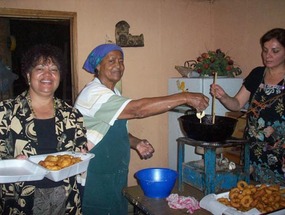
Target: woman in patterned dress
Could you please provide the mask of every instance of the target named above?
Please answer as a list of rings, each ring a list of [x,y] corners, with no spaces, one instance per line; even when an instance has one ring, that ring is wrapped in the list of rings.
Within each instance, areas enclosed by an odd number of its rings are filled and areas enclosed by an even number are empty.
[[[280,28],[276,28],[267,32],[261,37],[260,42],[262,52],[261,54],[264,66],[253,69],[249,75],[245,79],[238,93],[233,97],[228,96],[220,86],[212,84],[211,89],[211,93],[216,95],[216,98],[230,110],[237,111],[244,107],[244,105],[249,101],[249,107],[247,117],[247,122],[245,132],[245,136],[250,142],[250,156],[252,179],[260,183],[277,184],[285,185],[284,175],[285,171],[285,106],[284,108],[285,100],[285,29]]]
[[[58,98],[54,98],[54,93],[58,87],[60,82],[60,77],[64,69],[63,57],[61,51],[56,47],[49,45],[37,45],[29,50],[24,56],[22,60],[22,72],[28,83],[29,89],[16,97],[15,99],[10,99],[0,102],[0,159],[11,159],[15,158],[24,159],[30,156],[35,155],[53,153],[61,151],[82,151],[86,150],[86,131],[83,125],[83,118],[79,111]],[[28,215],[45,215],[82,214],[81,209],[81,205],[80,194],[75,176],[56,182],[54,182],[46,178],[40,181],[32,181],[0,184],[0,214],[9,215],[15,214]]]

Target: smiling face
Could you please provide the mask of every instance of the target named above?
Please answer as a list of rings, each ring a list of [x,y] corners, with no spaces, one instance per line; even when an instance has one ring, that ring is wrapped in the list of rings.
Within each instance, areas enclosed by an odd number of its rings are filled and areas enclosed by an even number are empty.
[[[30,88],[29,90],[33,93],[37,94],[41,96],[53,96],[54,93],[58,87],[60,82],[60,73],[58,68],[53,62],[50,58],[45,62],[41,59],[35,67],[34,66],[28,74],[27,72],[27,77],[29,81]]]
[[[102,83],[103,84],[108,88],[113,90],[116,84],[116,83],[120,81],[123,75],[125,67],[124,66],[124,60],[121,52],[119,51],[112,51],[108,53],[97,67],[98,72],[99,70],[98,77]]]
[[[285,62],[285,47],[281,46],[283,45],[279,43],[277,39],[274,38],[264,43],[264,45],[262,49],[262,57],[264,65],[269,68],[275,68],[281,66],[281,65],[284,66]]]

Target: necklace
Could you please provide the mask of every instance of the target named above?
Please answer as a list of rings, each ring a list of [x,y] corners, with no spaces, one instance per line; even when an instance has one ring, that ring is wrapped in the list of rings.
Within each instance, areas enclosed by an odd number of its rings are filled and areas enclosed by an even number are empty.
[[[26,97],[28,102],[29,107],[35,119],[36,118],[37,118],[35,111],[34,111],[32,106],[32,102],[29,92]],[[56,107],[56,103],[54,97],[53,99],[53,117],[55,117]]]

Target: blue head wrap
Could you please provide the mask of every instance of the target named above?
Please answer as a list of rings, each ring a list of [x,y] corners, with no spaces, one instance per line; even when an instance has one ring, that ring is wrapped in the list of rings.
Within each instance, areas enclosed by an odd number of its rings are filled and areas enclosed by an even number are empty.
[[[115,44],[102,44],[93,49],[87,58],[82,68],[89,72],[94,74],[96,68],[107,54],[112,51],[116,51],[117,50],[121,52],[124,59],[124,54],[122,48],[119,46]]]

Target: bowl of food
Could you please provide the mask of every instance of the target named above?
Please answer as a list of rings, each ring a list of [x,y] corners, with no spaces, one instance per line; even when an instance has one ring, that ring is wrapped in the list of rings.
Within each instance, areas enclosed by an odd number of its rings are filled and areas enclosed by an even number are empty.
[[[176,171],[168,168],[148,168],[140,170],[139,171],[135,173],[135,178],[137,179],[140,186],[143,191],[145,196],[152,198],[165,198],[169,196],[175,184],[178,174]]]
[[[184,115],[180,117],[179,118],[181,129],[185,136],[192,139],[200,141],[213,142],[223,141],[229,138],[233,133],[235,129],[238,120],[230,117],[219,116],[215,116],[215,123],[212,123],[212,115],[206,115],[202,118],[201,119],[197,118],[196,114],[190,114],[188,115]]]

